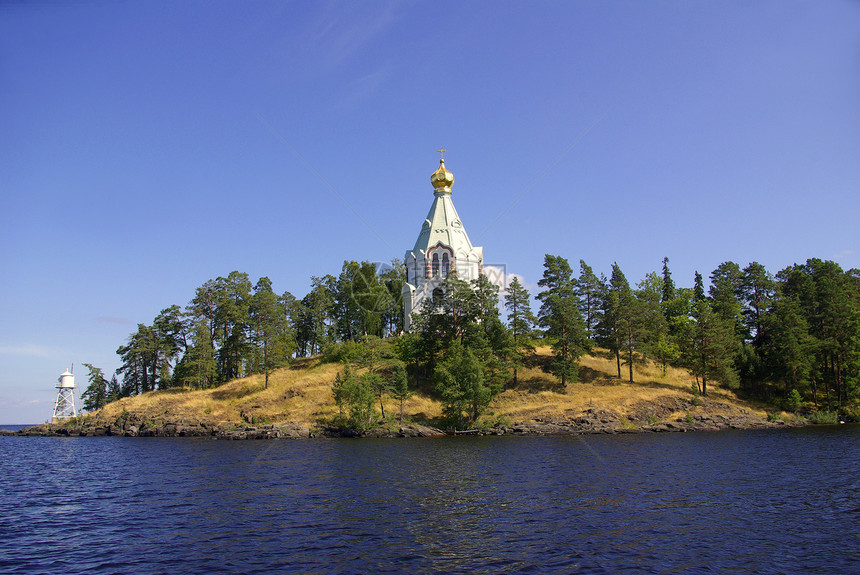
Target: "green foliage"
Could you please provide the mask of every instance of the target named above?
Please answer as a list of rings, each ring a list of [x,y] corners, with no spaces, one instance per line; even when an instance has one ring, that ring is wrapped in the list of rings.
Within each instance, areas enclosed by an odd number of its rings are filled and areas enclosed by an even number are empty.
[[[585,324],[587,336],[592,339],[596,332],[597,327],[601,319],[603,311],[601,307],[602,282],[584,260],[580,260],[580,274],[575,284],[574,292],[578,300],[578,307]]]
[[[399,402],[399,421],[402,425],[403,419],[403,405],[406,400],[410,398],[413,394],[408,385],[408,378],[406,369],[404,364],[398,361],[388,381],[389,385],[389,392],[392,398]]]
[[[531,336],[533,328],[537,321],[531,309],[530,302],[530,295],[527,289],[520,283],[518,278],[514,277],[508,287],[505,297],[505,307],[508,312],[508,318],[509,331],[511,339],[510,354],[513,367],[513,385],[517,385],[517,368],[522,365],[526,356],[534,352],[534,348],[531,344]]]
[[[473,424],[495,395],[493,390],[486,384],[484,377],[484,366],[471,350],[462,346],[459,342],[455,341],[446,351],[444,359],[434,373],[435,386],[443,405],[443,413],[451,426],[461,429]]]
[[[326,345],[320,360],[326,363],[344,363],[346,364],[358,362],[364,355],[366,351],[364,347],[359,341],[349,341],[333,342]]]
[[[393,347],[383,338],[402,330],[400,291],[406,278],[402,262],[394,261],[391,266],[345,261],[339,275],[312,276],[310,292],[303,298],[276,294],[265,276],[253,284],[247,274],[235,271],[202,284],[184,309],[175,305],[163,309],[149,325],[141,324],[117,350],[122,364],[110,382],[101,376],[83,397],[88,409],[118,398],[171,387],[204,389],[252,372],[266,373],[298,357],[324,353],[325,360],[365,366],[392,386],[395,355],[403,362],[411,389],[433,392],[436,386],[435,371],[456,341],[482,365],[483,384],[494,394],[505,387],[531,352],[534,321],[526,289],[514,278],[505,296],[507,327],[498,315],[498,289],[484,277],[468,283],[451,271],[440,286],[440,291],[415,318],[413,332],[394,339]],[[566,258],[546,255],[539,299],[541,303],[538,322],[556,357],[547,366],[563,383],[576,380],[579,358],[595,340],[615,356],[620,377],[622,359],[632,379],[634,366],[643,359],[655,359],[666,369],[670,364],[687,368],[699,381],[704,395],[713,382],[767,398],[785,397],[789,408],[796,402],[792,389],[818,410],[845,412],[858,409],[860,397],[860,270],[843,271],[835,262],[811,259],[772,275],[755,261],[744,267],[726,261],[711,273],[708,293],[698,272],[692,288],[675,286],[665,257],[662,276],[651,272],[633,290],[616,263],[609,280],[598,276],[581,259],[579,279],[575,279]],[[379,400],[394,393],[376,379],[370,385]]]
[[[251,334],[251,341],[254,345],[252,349],[247,363],[252,371],[262,371],[265,375],[265,388],[269,387],[269,375],[271,370],[284,364],[294,350],[290,344],[291,338],[284,338],[285,333],[290,329],[287,318],[277,296],[272,290],[271,281],[266,277],[261,277],[254,288],[254,293],[250,300],[249,309],[249,327]]]
[[[575,282],[572,277],[572,271],[567,260],[561,257],[547,254],[545,257],[543,278],[537,284],[545,289],[536,296],[542,303],[538,316],[540,325],[545,328],[545,335],[549,337],[555,354],[554,360],[550,365],[551,372],[559,378],[562,386],[568,381],[576,381],[578,374],[578,360],[590,347],[585,325],[579,310],[579,303],[574,291]]]
[[[807,419],[814,424],[836,424],[839,420],[837,411],[819,410],[811,413]]]
[[[84,410],[89,411],[95,411],[102,408],[108,401],[108,391],[109,383],[105,378],[102,369],[93,366],[92,364],[84,363],[83,365],[88,368],[89,372],[88,378],[89,384],[87,388],[81,395]]]
[[[803,401],[801,395],[797,389],[791,389],[786,398],[786,406],[788,410],[797,413],[803,406]]]
[[[377,414],[374,407],[375,397],[370,378],[354,374],[348,364],[342,373],[338,373],[332,386],[333,395],[340,412],[339,423],[345,428],[360,432],[374,428]]]
[[[696,272],[696,282],[698,287],[694,290],[694,297],[691,307],[691,321],[685,324],[677,336],[681,342],[681,361],[691,374],[701,381],[701,394],[707,396],[707,385],[709,381],[715,380],[730,388],[735,388],[738,384],[738,377],[733,363],[738,351],[739,343],[735,335],[734,326],[729,320],[714,312],[701,287],[701,275]]]

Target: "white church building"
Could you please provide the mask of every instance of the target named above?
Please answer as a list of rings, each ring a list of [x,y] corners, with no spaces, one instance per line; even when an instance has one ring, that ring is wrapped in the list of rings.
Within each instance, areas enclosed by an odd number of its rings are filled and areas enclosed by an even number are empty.
[[[434,191],[434,200],[413,248],[405,253],[406,281],[402,291],[405,317],[405,330],[410,331],[412,313],[420,310],[425,299],[434,297],[434,292],[441,294],[441,284],[448,274],[455,271],[459,279],[470,281],[478,278],[483,268],[483,248],[473,246],[451,200],[454,175],[445,168],[444,156],[441,156],[439,168],[430,176]],[[445,149],[439,149],[441,155]]]

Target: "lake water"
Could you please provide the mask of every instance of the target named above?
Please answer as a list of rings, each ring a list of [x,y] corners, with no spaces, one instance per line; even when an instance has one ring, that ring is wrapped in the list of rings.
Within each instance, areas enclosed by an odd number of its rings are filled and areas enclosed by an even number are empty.
[[[860,573],[860,426],[841,426],[736,432],[565,437],[460,437],[372,440],[217,441],[197,439],[0,437],[0,573],[463,573]]]

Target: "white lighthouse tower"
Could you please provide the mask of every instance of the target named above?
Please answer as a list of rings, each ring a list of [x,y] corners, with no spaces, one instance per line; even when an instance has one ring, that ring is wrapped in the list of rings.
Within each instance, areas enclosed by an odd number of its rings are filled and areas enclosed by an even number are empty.
[[[66,370],[59,378],[56,386],[58,393],[52,417],[52,423],[56,423],[60,420],[78,416],[77,415],[74,396],[75,383],[73,374],[71,370]]]
[[[447,170],[442,155],[439,168],[430,176],[434,191],[434,200],[413,249],[405,253],[406,283],[402,290],[406,331],[411,329],[412,312],[420,311],[423,302],[441,290],[441,286],[449,272],[455,272],[460,279],[470,281],[478,278],[483,270],[483,247],[473,246],[455,209],[451,199],[454,176]],[[444,148],[439,149],[440,154],[444,153]]]

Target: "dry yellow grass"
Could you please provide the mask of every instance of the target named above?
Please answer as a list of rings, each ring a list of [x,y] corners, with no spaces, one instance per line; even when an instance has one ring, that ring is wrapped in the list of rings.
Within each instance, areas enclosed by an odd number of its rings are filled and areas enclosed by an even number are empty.
[[[563,390],[557,380],[539,368],[520,369],[518,375],[519,382],[516,389],[508,390],[496,398],[488,410],[496,416],[504,416],[513,421],[541,418],[576,417],[590,409],[611,411],[626,417],[640,402],[653,402],[659,398],[667,396],[690,398],[693,379],[686,371],[669,367],[664,377],[661,367],[652,363],[634,364],[634,383],[628,383],[627,367],[622,364],[622,379],[617,378],[617,366],[614,358],[609,358],[598,350],[595,354],[584,356],[580,362],[580,382],[568,383]],[[738,399],[732,391],[711,384],[708,391],[710,399],[749,410],[764,416],[766,411],[755,409]],[[547,346],[536,349],[538,357],[549,357],[552,351]],[[674,414],[666,419],[674,419],[685,414]]]
[[[265,389],[265,375],[257,374],[229,382],[217,388],[205,390],[175,389],[151,392],[111,403],[94,416],[108,420],[114,419],[124,412],[132,412],[145,419],[200,421],[220,425],[244,422],[263,422],[277,424],[292,422],[312,425],[337,413],[331,389],[337,373],[344,368],[338,364],[326,364],[313,359],[296,361],[292,366],[270,372],[269,389]],[[423,396],[415,395],[404,402],[404,415],[433,419],[442,414],[439,402]],[[399,413],[399,402],[387,398],[384,404],[387,413]]]
[[[145,419],[168,421],[173,420],[195,421],[221,425],[249,422],[278,424],[293,422],[312,426],[338,412],[331,393],[331,386],[342,365],[324,364],[314,359],[306,359],[270,373],[268,390],[264,388],[264,376],[259,374],[232,381],[217,388],[206,390],[168,390],[152,392],[112,403],[93,416],[106,420],[114,419],[125,411],[132,412]],[[617,378],[615,361],[600,353],[581,358],[580,381],[568,384],[563,390],[556,379],[537,367],[518,369],[518,386],[499,395],[486,411],[494,417],[503,416],[514,423],[540,418],[546,419],[576,417],[588,409],[607,410],[624,417],[639,404],[667,396],[690,398],[692,378],[683,370],[670,368],[664,376],[660,367],[652,364],[634,365],[634,384]],[[441,404],[434,399],[416,394],[404,403],[404,415],[419,420],[432,420],[441,416]],[[710,398],[765,415],[764,411],[739,401],[731,391],[713,385],[709,387]],[[386,415],[399,413],[399,401],[385,399]],[[539,359],[551,356],[550,348],[544,347],[537,350]],[[627,373],[623,367],[622,374],[626,379]]]

